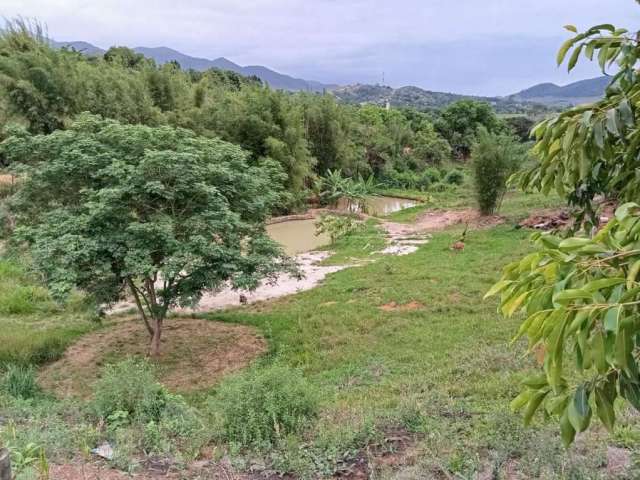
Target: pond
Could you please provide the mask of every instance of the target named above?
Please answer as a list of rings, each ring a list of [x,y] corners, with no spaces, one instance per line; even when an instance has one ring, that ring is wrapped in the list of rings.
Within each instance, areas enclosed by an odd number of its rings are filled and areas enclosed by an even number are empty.
[[[313,250],[329,244],[331,240],[327,234],[315,235],[316,230],[315,225],[316,219],[295,219],[267,225],[267,232],[271,238],[281,244],[284,248],[286,253],[290,255],[295,255]],[[394,197],[380,196],[371,197],[367,202],[367,213],[371,215],[383,216],[407,208],[417,205],[417,201]],[[346,212],[347,208],[346,204],[339,204],[338,208]],[[359,210],[355,209],[351,210],[355,212]]]
[[[291,220],[267,225],[266,229],[269,236],[284,247],[285,252],[289,255],[294,255],[305,252],[310,251],[330,243],[330,238],[327,234],[315,235],[316,230],[315,225],[316,219],[305,219],[301,220]]]

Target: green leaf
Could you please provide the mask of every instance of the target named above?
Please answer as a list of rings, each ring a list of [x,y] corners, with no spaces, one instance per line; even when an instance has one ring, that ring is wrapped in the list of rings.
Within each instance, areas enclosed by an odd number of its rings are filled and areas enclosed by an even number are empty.
[[[514,412],[518,411],[528,403],[532,395],[532,391],[528,389],[519,394],[510,404],[510,409]]]
[[[620,392],[621,396],[627,400],[636,410],[640,411],[640,381],[636,378],[632,378],[623,373],[620,377]]]
[[[563,43],[558,52],[556,60],[557,61],[557,65],[561,65],[563,62],[569,49],[572,47],[575,42],[575,39],[569,39]]]
[[[567,447],[573,442],[575,437],[576,431],[571,423],[569,419],[568,412],[568,408],[561,417],[560,422],[561,437],[563,442],[564,446]]]
[[[522,383],[531,389],[538,390],[547,386],[548,384],[547,375],[543,374],[527,377]]]
[[[490,297],[499,293],[514,283],[513,281],[509,280],[501,280],[493,285],[488,292],[484,295],[484,299],[486,299]]]
[[[608,131],[617,136],[620,136],[620,131],[618,126],[619,122],[618,117],[618,113],[616,109],[611,109],[607,111],[606,116],[607,120],[606,121],[606,127]]]
[[[619,277],[612,278],[605,278],[592,281],[583,286],[581,290],[585,290],[589,292],[594,292],[603,289],[609,288],[620,284],[625,283],[625,278]]]
[[[577,29],[576,26],[569,24],[567,25],[565,25],[564,28],[569,31],[575,33],[577,33]]]
[[[588,402],[589,393],[584,384],[579,386],[575,392],[573,401],[569,403],[568,416],[570,423],[577,432],[582,432],[588,427],[591,415],[591,409]]]
[[[634,202],[628,202],[618,207],[615,212],[615,218],[621,222],[627,218],[632,212],[637,212],[639,208],[638,204]]]
[[[622,306],[615,306],[615,307],[608,309],[605,315],[604,320],[604,327],[606,331],[614,332],[618,330],[619,324],[619,319],[621,311]]]
[[[636,282],[636,279],[640,270],[640,260],[636,260],[631,266],[628,273],[626,283],[626,289],[631,290]]]
[[[568,289],[557,293],[553,295],[553,301],[560,304],[565,304],[569,303],[574,300],[581,299],[587,299],[591,300],[593,292],[588,291],[584,289]]]
[[[569,251],[581,248],[592,243],[592,239],[576,237],[572,237],[567,239],[560,242],[558,248],[564,251]]]
[[[594,123],[593,128],[593,137],[596,144],[600,149],[604,149],[604,141],[605,137],[603,120],[599,120]]]
[[[525,427],[529,425],[533,417],[533,416],[544,399],[549,392],[548,390],[546,391],[542,391],[534,393],[530,400],[524,413],[524,421]]]
[[[577,62],[582,51],[584,46],[584,44],[580,44],[577,48],[575,48],[572,54],[568,63],[568,68],[567,68],[569,72],[576,66]]]

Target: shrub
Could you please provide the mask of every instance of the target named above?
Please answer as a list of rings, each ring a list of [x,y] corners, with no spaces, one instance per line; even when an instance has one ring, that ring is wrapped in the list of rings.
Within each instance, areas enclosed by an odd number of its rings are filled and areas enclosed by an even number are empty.
[[[20,398],[27,399],[36,397],[41,391],[36,379],[35,369],[31,365],[11,364],[6,369],[0,381],[0,390],[16,398]]]
[[[220,390],[217,404],[221,415],[222,427],[225,439],[245,447],[266,448],[290,434],[298,432],[307,425],[310,420],[316,416],[318,407],[318,397],[316,391],[303,376],[302,371],[276,364],[268,367],[256,369],[238,375],[223,383]]]
[[[447,173],[444,178],[444,182],[451,185],[461,185],[464,181],[464,176],[463,172],[457,169],[453,169]]]
[[[428,179],[431,184],[436,183],[441,180],[442,177],[441,173],[438,169],[433,167],[428,167],[430,168],[425,169],[423,173],[423,177],[428,178]]]
[[[115,423],[122,423],[122,421],[135,420],[145,423],[159,420],[166,406],[170,396],[162,386],[156,380],[151,366],[144,360],[130,358],[115,364],[107,365],[103,370],[102,377],[95,383],[95,394],[90,406],[92,411],[99,417]]]
[[[350,216],[344,215],[335,215],[327,214],[321,216],[319,220],[315,223],[316,231],[316,236],[326,232],[330,237],[332,244],[338,239],[348,235],[363,226],[363,223]]]
[[[499,207],[507,188],[507,180],[518,168],[526,156],[526,147],[518,143],[514,138],[504,135],[496,135],[488,133],[486,129],[480,128],[477,136],[477,140],[472,149],[472,158],[477,200],[482,214],[493,214]]]
[[[412,171],[408,170],[399,171],[395,169],[389,169],[385,174],[385,179],[384,183],[389,187],[396,188],[413,189],[417,187],[417,183],[419,179],[418,175]]]

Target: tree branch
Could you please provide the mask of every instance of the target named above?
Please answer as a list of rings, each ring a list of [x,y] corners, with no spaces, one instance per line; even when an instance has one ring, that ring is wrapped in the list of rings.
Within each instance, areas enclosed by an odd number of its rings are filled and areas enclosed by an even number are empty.
[[[136,288],[131,278],[127,276],[127,282],[133,295],[138,309],[141,314],[143,320],[146,328],[149,334],[153,336],[153,330],[149,322],[141,302],[137,287]]]

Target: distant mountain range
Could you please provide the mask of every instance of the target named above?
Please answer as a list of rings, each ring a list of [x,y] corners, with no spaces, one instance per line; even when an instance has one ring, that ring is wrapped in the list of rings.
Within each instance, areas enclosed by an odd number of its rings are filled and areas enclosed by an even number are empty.
[[[534,102],[549,105],[563,106],[576,105],[593,102],[603,97],[606,87],[612,78],[605,76],[579,81],[563,86],[559,86],[552,83],[542,83],[529,88],[508,97],[515,100]]]
[[[564,86],[548,83],[539,84],[512,95],[501,97],[486,97],[430,91],[413,86],[400,87],[395,89],[388,86],[359,84],[334,88],[332,93],[341,100],[348,103],[371,103],[381,105],[389,104],[398,107],[409,106],[421,109],[440,108],[458,100],[467,99],[485,101],[493,105],[497,111],[507,113],[532,110],[537,105],[542,105],[554,109],[593,102],[603,97],[606,87],[610,81],[610,77],[604,76],[576,82]]]
[[[359,104],[374,104],[382,106],[388,104],[394,107],[413,107],[419,109],[439,109],[457,101],[466,99],[489,102],[498,113],[524,113],[536,110],[545,110],[544,106],[533,102],[505,97],[486,97],[431,91],[412,86],[401,87],[396,89],[388,86],[376,85],[357,84],[348,86],[337,87],[332,92],[337,98],[346,103]]]
[[[135,47],[133,50],[155,60],[159,65],[172,61],[177,61],[183,69],[192,69],[202,71],[212,68],[233,71],[245,76],[256,76],[272,88],[291,91],[305,91],[320,92],[332,89],[337,85],[329,85],[314,81],[297,78],[280,73],[261,65],[241,66],[223,57],[217,58],[213,60],[190,56],[167,47]],[[52,45],[57,48],[68,47],[91,56],[104,54],[105,50],[87,42],[79,41],[72,41],[66,42],[52,41]]]
[[[440,108],[461,99],[471,99],[490,102],[500,112],[508,113],[535,110],[537,104],[553,108],[560,108],[594,101],[602,97],[609,80],[608,76],[575,82],[564,86],[548,83],[542,83],[505,97],[483,97],[431,91],[413,86],[407,86],[394,89],[388,86],[359,84],[346,86],[341,86],[302,79],[283,74],[259,65],[241,66],[223,57],[212,60],[187,55],[167,47],[137,47],[133,50],[155,60],[159,65],[176,60],[184,69],[205,70],[211,68],[230,70],[245,76],[256,76],[272,88],[291,91],[306,91],[317,92],[330,91],[341,101],[354,104],[369,103],[384,105],[388,102],[392,106],[409,106],[421,109]],[[65,47],[72,48],[87,55],[102,55],[106,51],[85,41],[56,42],[52,41],[53,46],[59,48]]]

